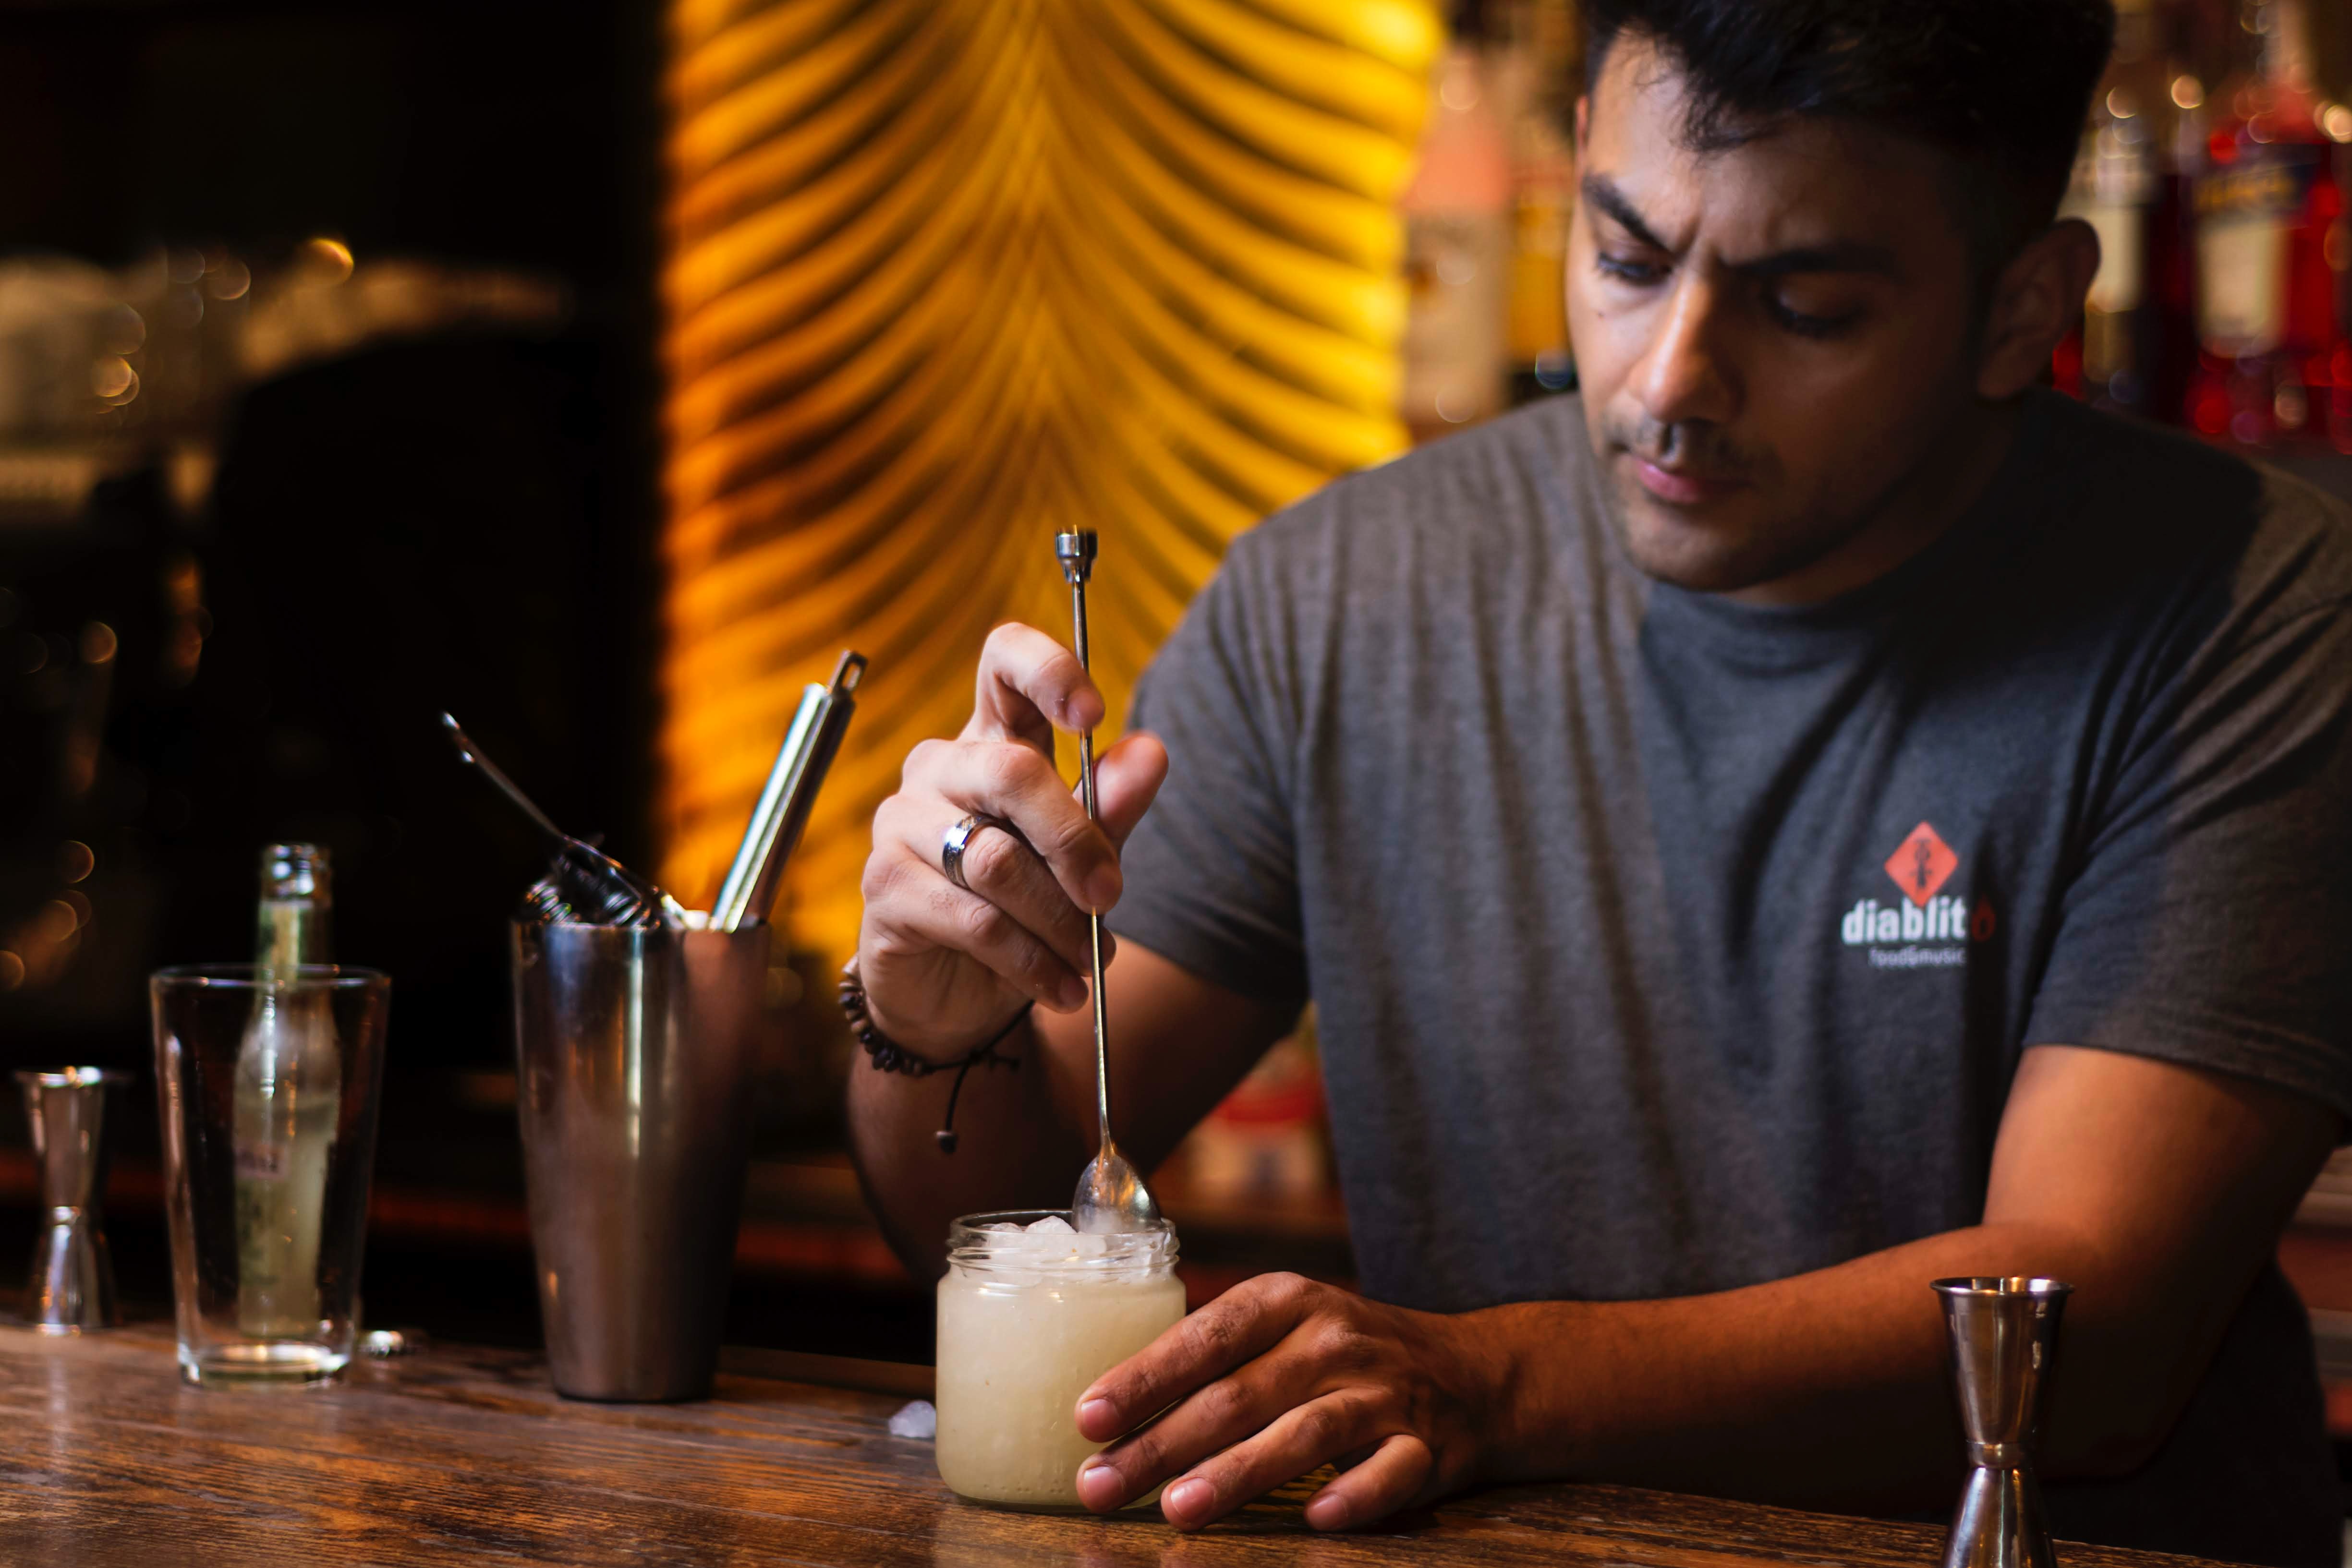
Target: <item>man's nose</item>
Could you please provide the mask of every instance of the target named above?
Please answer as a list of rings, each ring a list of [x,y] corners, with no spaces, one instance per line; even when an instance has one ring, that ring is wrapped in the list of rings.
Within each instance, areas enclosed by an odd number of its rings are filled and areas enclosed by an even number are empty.
[[[1722,351],[1722,303],[1713,285],[1686,272],[1677,278],[1656,332],[1631,382],[1647,417],[1664,425],[1695,421],[1726,423],[1737,410],[1738,384]]]

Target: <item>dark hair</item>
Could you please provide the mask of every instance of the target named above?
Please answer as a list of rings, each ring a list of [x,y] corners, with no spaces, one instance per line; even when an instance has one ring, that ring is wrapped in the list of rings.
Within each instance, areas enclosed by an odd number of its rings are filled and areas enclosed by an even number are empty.
[[[1628,33],[1656,43],[1679,68],[1693,96],[1685,140],[1700,152],[1737,146],[1794,117],[1843,119],[1924,141],[1954,158],[1963,176],[1963,218],[1980,267],[1995,270],[2051,223],[2068,181],[2089,102],[2112,46],[2116,15],[2110,0],[1587,0],[1587,91],[1598,79],[1611,44]]]

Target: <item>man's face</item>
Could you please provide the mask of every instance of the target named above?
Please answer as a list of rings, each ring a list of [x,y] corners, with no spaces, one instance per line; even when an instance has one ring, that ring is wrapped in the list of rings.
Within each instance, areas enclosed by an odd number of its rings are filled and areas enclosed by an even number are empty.
[[[1683,145],[1686,85],[1670,59],[1635,34],[1618,38],[1580,119],[1581,187],[1568,258],[1568,311],[1591,438],[1625,549],[1643,572],[1689,589],[1772,601],[1818,597],[1808,587],[1834,579],[1838,554],[1916,500],[1938,468],[1939,445],[1958,438],[1973,397],[1970,266],[1938,153],[1904,139],[1823,120],[1797,120],[1736,148],[1699,154]]]

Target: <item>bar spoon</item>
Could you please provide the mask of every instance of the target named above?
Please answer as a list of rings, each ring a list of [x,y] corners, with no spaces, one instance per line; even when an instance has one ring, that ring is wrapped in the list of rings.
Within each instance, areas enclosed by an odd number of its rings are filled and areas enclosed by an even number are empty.
[[[1098,1151],[1077,1182],[1072,1206],[1072,1225],[1080,1233],[1121,1234],[1155,1230],[1160,1222],[1157,1206],[1137,1170],[1118,1150],[1111,1134],[1108,1092],[1108,1040],[1101,911],[1090,910],[1092,966],[1091,992],[1096,1050]],[[1075,652],[1083,670],[1091,670],[1086,591],[1097,550],[1097,534],[1092,529],[1056,534],[1055,554],[1072,592]],[[1080,734],[1080,796],[1088,819],[1099,823],[1091,727]]]

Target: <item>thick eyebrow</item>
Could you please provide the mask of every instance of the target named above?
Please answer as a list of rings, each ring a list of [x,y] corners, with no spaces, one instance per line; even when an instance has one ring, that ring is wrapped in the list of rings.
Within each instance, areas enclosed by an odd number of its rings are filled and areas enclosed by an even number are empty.
[[[1825,272],[1841,273],[1863,272],[1892,277],[1897,274],[1896,257],[1889,247],[1856,241],[1839,241],[1787,250],[1729,267],[1730,271],[1748,277],[1771,278],[1796,274]],[[1631,203],[1605,174],[1587,174],[1580,182],[1581,197],[1620,226],[1638,245],[1662,251],[1671,250],[1653,232]]]
[[[1896,273],[1895,258],[1890,248],[1859,242],[1834,242],[1822,246],[1796,248],[1728,267],[1728,270],[1748,277],[1770,278],[1802,273],[1868,273],[1893,277]]]
[[[1650,248],[1663,251],[1670,249],[1652,231],[1631,203],[1607,175],[1589,172],[1580,180],[1580,192],[1584,200],[1612,219],[1637,243]]]

